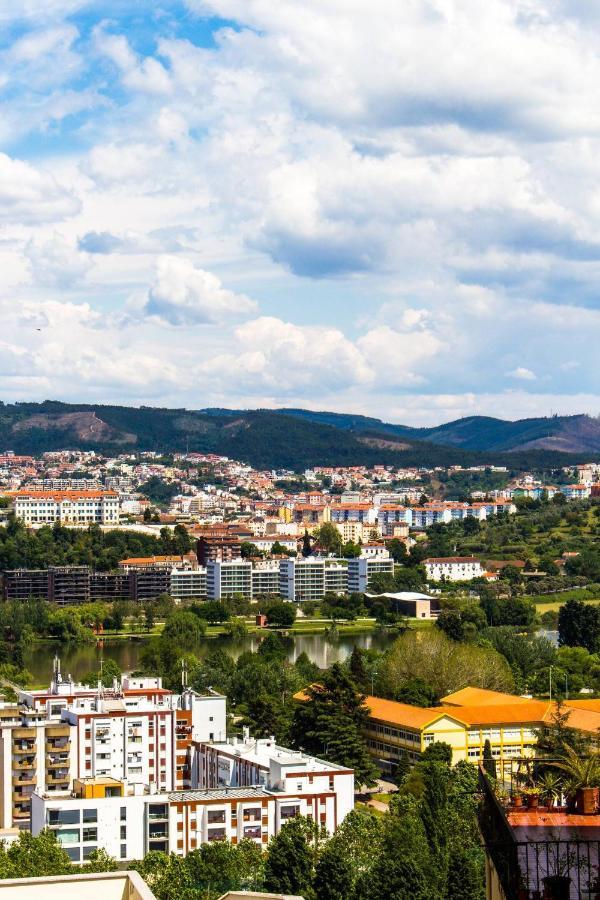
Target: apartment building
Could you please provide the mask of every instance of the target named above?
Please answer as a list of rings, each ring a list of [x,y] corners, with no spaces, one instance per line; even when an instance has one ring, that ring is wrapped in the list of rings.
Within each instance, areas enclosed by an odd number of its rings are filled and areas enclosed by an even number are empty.
[[[479,560],[473,557],[447,557],[433,558],[424,559],[423,564],[426,571],[426,576],[429,581],[466,581],[475,578],[481,577],[485,574],[485,570],[482,566]]]
[[[149,785],[155,789],[176,790],[190,786],[195,741],[222,740],[226,733],[226,698],[213,692],[201,695],[184,688],[180,696],[162,688],[160,678],[125,678],[110,689],[91,689],[61,676],[59,663],[57,659],[50,689],[35,691],[18,691],[18,704],[0,707],[0,828],[26,827],[29,821],[31,795],[35,789],[49,796],[71,790],[72,779],[91,777],[118,777],[133,785]]]
[[[252,599],[252,563],[248,560],[237,559],[218,561],[209,560],[207,564],[207,596],[209,600],[217,600],[223,597],[230,597],[234,595],[240,595],[246,599]]]
[[[34,491],[25,489],[14,492],[10,495],[15,515],[27,525],[60,523],[67,524],[88,524],[117,525],[119,521],[119,496],[117,492],[111,491],[68,490],[62,491]]]
[[[373,576],[377,575],[394,575],[394,562],[387,551],[378,555],[371,555],[363,551],[360,557],[348,560],[348,591],[351,593],[356,592],[365,593],[371,588]]]
[[[339,503],[330,507],[330,521],[335,524],[346,522],[353,522],[375,526],[377,523],[377,510],[369,503]]]
[[[207,570],[203,566],[196,569],[186,569],[172,568],[170,575],[170,587],[169,592],[173,598],[177,601],[192,599],[197,599],[204,600],[207,596]]]
[[[57,797],[38,790],[32,795],[32,831],[35,836],[46,826],[54,831],[74,863],[84,863],[95,849],[102,848],[122,862],[139,859],[152,850],[185,855],[208,841],[226,840],[236,843],[246,838],[264,846],[292,818],[298,815],[309,816],[331,833],[354,807],[354,776],[352,771],[305,754],[277,746],[273,739],[251,740],[247,731],[242,741],[195,743],[193,781],[196,786],[189,790],[152,792],[121,779],[108,776],[75,779],[72,793]]]
[[[280,561],[280,582],[279,591],[283,598],[292,601],[301,602],[307,600],[321,601],[327,592],[340,593],[345,593],[348,586],[348,571],[347,566],[341,565],[335,561],[312,557],[305,558],[294,558]]]
[[[210,536],[208,535],[199,536],[197,543],[197,553],[198,563],[202,566],[207,566],[209,562],[223,562],[236,560],[241,557],[241,541],[237,537],[221,535]]]
[[[280,587],[280,567],[278,562],[265,561],[263,562],[254,563],[252,570],[252,593],[253,597],[260,595],[279,595]]]

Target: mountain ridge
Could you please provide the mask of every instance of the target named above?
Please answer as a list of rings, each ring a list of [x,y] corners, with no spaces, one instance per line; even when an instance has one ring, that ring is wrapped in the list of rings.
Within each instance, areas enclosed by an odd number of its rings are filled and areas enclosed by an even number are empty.
[[[377,463],[407,466],[485,465],[496,462],[512,469],[556,468],[600,454],[600,422],[586,415],[509,421],[476,415],[427,429],[387,423],[373,417],[289,408],[244,410],[214,408],[198,409],[65,403],[56,400],[37,403],[0,404],[0,448],[26,454],[61,449],[92,449],[112,454],[148,450],[166,453],[192,451],[220,454],[249,463],[258,468],[283,468],[298,471],[316,465],[372,465]]]

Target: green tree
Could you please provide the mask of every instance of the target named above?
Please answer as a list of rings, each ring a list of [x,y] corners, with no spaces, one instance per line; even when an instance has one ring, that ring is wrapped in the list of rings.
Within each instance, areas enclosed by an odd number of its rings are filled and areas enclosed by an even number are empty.
[[[493,756],[490,740],[486,739],[484,744],[483,755],[483,766],[486,771],[491,777],[496,778],[497,774],[496,762]]]
[[[311,539],[307,529],[305,529],[302,545],[302,556],[306,558],[310,556],[312,551],[311,548]]]
[[[424,780],[424,791],[421,804],[421,817],[435,870],[440,891],[443,892],[447,877],[448,857],[448,800],[449,770],[447,764],[440,762],[428,762],[422,765]]]
[[[269,625],[273,625],[277,627],[291,627],[295,621],[296,615],[296,608],[291,602],[275,602],[266,606],[264,610]]]
[[[40,834],[34,837],[30,832],[21,831],[18,839],[7,848],[5,842],[0,842],[0,878],[28,878],[69,874],[74,870],[68,855],[58,842],[55,833],[48,829],[44,829]]]
[[[313,872],[313,852],[307,840],[307,828],[305,822],[297,818],[285,823],[279,833],[271,840],[265,870],[264,885],[267,891],[278,892],[285,894],[303,895],[310,889]]]
[[[421,755],[421,762],[440,762],[449,765],[452,763],[452,748],[448,743],[441,741],[435,741],[429,745]]]
[[[327,552],[332,553],[338,556],[341,554],[342,546],[342,540],[340,532],[334,524],[330,522],[325,522],[316,530],[315,535],[316,540],[320,547]]]
[[[319,900],[347,900],[351,895],[353,880],[352,865],[347,856],[340,853],[338,845],[331,840],[323,850],[316,866],[314,884],[314,890]]]
[[[325,757],[341,765],[354,769],[356,785],[373,784],[377,776],[377,770],[370,756],[363,736],[368,719],[368,711],[364,704],[365,695],[360,693],[344,665],[337,663],[324,673],[319,684],[313,684],[306,689],[306,700],[298,703],[294,715],[292,734],[296,744],[316,755]]]

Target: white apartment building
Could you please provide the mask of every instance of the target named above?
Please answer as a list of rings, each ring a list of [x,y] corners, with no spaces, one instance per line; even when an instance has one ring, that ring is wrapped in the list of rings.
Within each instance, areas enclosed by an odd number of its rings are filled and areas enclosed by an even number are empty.
[[[246,599],[252,599],[252,563],[248,560],[235,559],[219,561],[207,560],[207,599],[212,600],[217,600],[223,597],[229,597],[235,595],[240,595]]]
[[[306,600],[321,601],[327,592],[346,593],[348,583],[347,566],[341,565],[335,561],[312,557],[280,560],[280,592],[283,598],[290,601],[301,602]]]
[[[280,578],[278,562],[265,561],[254,564],[252,570],[252,593],[253,597],[263,594],[278,595],[280,589],[279,584]]]
[[[170,579],[170,593],[173,598],[178,601],[189,599],[206,599],[207,595],[207,571],[205,567],[199,567],[196,569],[186,569],[176,568],[172,569]]]
[[[390,557],[387,549],[384,554],[371,556],[363,553],[360,557],[348,560],[348,591],[351,593],[357,592],[364,593],[370,589],[372,581],[374,575],[381,574],[394,575],[394,561]]]
[[[88,490],[76,491],[39,491],[19,490],[11,495],[15,516],[27,525],[40,524],[52,524],[56,522],[67,524],[90,524],[117,525],[119,521],[119,494],[113,491],[92,491]]]
[[[298,815],[309,816],[332,833],[354,807],[354,772],[302,753],[277,746],[273,739],[252,740],[246,732],[244,742],[198,743],[195,748],[194,789],[174,792],[151,792],[131,786],[128,782],[108,777],[75,780],[73,793],[54,798],[38,790],[32,795],[32,834],[39,834],[46,826],[53,830],[74,863],[85,863],[93,850],[102,848],[121,861],[140,859],[152,849],[184,856],[204,843],[217,840],[240,841],[246,838],[264,846],[288,820]]]
[[[446,558],[429,558],[422,561],[425,566],[427,581],[465,581],[484,576],[485,571],[478,559],[471,557],[448,557]]]
[[[61,677],[58,660],[50,688],[44,691],[19,691],[17,705],[0,707],[0,828],[25,827],[29,822],[31,797],[35,789],[49,795],[69,791],[73,779],[91,777],[118,777],[133,785],[149,785],[155,789],[176,790],[190,786],[194,741],[222,740],[226,734],[226,698],[213,692],[201,695],[186,688],[180,696],[162,688],[160,678],[125,678],[111,689],[92,689]]]

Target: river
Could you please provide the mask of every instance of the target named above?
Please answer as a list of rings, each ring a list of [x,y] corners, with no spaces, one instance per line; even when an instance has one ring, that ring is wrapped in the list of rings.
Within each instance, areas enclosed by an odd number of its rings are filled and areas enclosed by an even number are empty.
[[[61,660],[61,670],[65,676],[68,672],[77,680],[91,671],[98,670],[100,659],[113,659],[123,672],[137,670],[141,650],[147,638],[141,636],[139,640],[110,640],[81,644],[64,644],[49,642],[34,645],[24,656],[25,667],[32,673],[34,685],[47,685],[51,679],[53,657],[58,654]],[[294,645],[287,658],[292,662],[303,652],[322,669],[348,657],[355,645],[363,649],[384,650],[394,637],[378,631],[355,635],[344,635],[331,642],[322,635],[295,635],[293,639]],[[197,650],[198,658],[202,658],[219,647],[235,659],[244,651],[255,651],[264,635],[252,634],[240,640],[225,636],[204,639]]]

